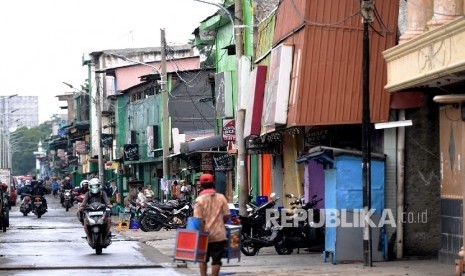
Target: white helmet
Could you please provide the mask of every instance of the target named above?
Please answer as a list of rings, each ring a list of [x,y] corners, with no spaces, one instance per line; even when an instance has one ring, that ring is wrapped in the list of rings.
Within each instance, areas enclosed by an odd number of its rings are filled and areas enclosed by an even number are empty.
[[[87,180],[83,180],[80,182],[80,186],[82,189],[84,185],[89,185],[89,181]]]
[[[89,184],[89,188],[90,192],[94,194],[99,193],[101,189],[101,185],[99,179],[97,178],[93,178],[87,183]]]

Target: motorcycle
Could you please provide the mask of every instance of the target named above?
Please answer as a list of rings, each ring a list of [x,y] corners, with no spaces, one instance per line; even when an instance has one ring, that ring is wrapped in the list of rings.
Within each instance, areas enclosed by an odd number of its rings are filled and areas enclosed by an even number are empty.
[[[25,193],[21,194],[21,197],[23,197],[23,199],[20,206],[20,212],[23,213],[23,216],[27,216],[32,210],[33,206],[32,208],[31,195],[29,194],[23,194]]]
[[[86,232],[88,236],[87,235],[87,240],[90,247],[95,250],[96,254],[98,255],[102,254],[102,249],[108,247],[111,243],[111,233],[107,232],[107,227],[106,212],[110,212],[110,209],[103,204],[99,202],[95,202],[88,205],[84,208],[84,224],[87,228]]]
[[[42,215],[47,212],[47,210],[43,201],[43,197],[39,195],[35,195],[33,201],[33,206],[32,211],[35,215],[36,213],[37,218],[41,218]]]
[[[270,235],[272,234],[272,229],[267,223],[266,210],[274,207],[276,203],[280,198],[275,196],[275,192],[270,195],[272,200],[252,210],[250,214],[246,216],[238,216],[242,226],[241,239],[241,251],[244,255],[249,256],[253,256],[257,254],[261,248],[265,247],[274,246],[270,239]]]
[[[193,207],[190,202],[184,201],[179,202],[175,200],[171,200],[166,204],[147,204],[144,211],[139,217],[138,221],[141,230],[145,232],[152,231],[158,231],[162,228],[169,229],[185,228],[187,225],[187,218],[193,216]]]
[[[323,247],[325,240],[325,234],[324,227],[315,227],[315,224],[320,224],[320,214],[319,210],[315,208],[322,199],[316,199],[316,194],[309,202],[305,203],[302,197],[298,198],[289,204],[292,206],[290,214],[291,216],[290,226],[279,226],[275,228],[276,232],[274,238],[271,239],[274,244],[275,249],[278,254],[283,255],[292,254],[293,249],[307,248],[309,250],[313,247]],[[298,216],[300,216],[299,212],[307,212],[309,215],[307,221],[296,220]],[[291,198],[296,198],[291,193],[285,196]]]
[[[63,201],[62,205],[66,210],[68,213],[69,209],[70,208],[71,208],[73,204],[72,190],[68,189],[65,189],[63,193]]]
[[[95,254],[99,255],[102,254],[102,249],[108,247],[111,243],[111,233],[107,233],[107,221],[105,216],[106,212],[110,212],[110,209],[105,206],[105,204],[99,202],[95,202],[88,205],[84,208],[84,224],[87,229],[86,233],[88,233],[87,242],[92,249],[95,249]]]

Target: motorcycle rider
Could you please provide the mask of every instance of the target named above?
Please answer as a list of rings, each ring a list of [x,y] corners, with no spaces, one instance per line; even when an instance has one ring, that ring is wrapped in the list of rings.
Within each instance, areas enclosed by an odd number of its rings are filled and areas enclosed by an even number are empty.
[[[70,179],[68,176],[63,180],[62,185],[62,191],[60,197],[60,203],[63,204],[64,200],[64,190],[71,190],[71,195],[73,195],[73,190],[74,188],[71,182],[70,183]]]
[[[76,191],[77,195],[86,194],[89,190],[89,181],[87,180],[82,180],[80,184],[80,188],[76,189]],[[84,215],[84,214],[83,210],[78,210],[78,216],[79,220],[83,226],[84,223],[83,221]]]
[[[87,180],[82,180],[80,183],[80,187],[75,190],[75,191],[78,195],[87,193],[89,190],[89,181]]]
[[[31,193],[33,197],[36,196],[41,196],[43,205],[44,206],[46,211],[47,211],[47,202],[45,198],[45,193],[46,195],[47,191],[44,185],[43,186],[43,182],[40,178],[39,180],[37,180],[35,185],[34,185],[32,189],[32,193]]]
[[[102,191],[102,187],[99,178],[93,178],[88,181],[89,190],[86,194],[82,202],[79,206],[79,211],[83,211],[86,205],[96,202],[104,203],[108,208],[112,208],[112,207],[106,193]],[[111,237],[111,214],[109,211],[106,215],[107,231],[107,237]],[[84,219],[84,229],[86,233],[87,238],[89,239],[89,235],[86,223]]]

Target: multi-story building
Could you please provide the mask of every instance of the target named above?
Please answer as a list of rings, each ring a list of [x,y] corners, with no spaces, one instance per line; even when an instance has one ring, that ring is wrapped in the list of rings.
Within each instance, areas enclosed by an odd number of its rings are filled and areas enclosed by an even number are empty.
[[[26,127],[34,127],[39,125],[39,111],[38,96],[16,96],[12,97],[3,99],[0,103],[0,114],[8,114],[8,116],[4,116],[6,121],[5,120],[5,125],[8,126],[9,130],[13,131],[19,127],[25,126]]]

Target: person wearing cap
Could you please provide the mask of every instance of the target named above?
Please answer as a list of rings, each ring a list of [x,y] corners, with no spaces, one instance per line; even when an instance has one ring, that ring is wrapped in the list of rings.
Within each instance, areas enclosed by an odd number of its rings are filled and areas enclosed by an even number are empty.
[[[218,276],[222,264],[221,259],[225,249],[227,237],[226,238],[225,224],[229,219],[229,210],[227,200],[224,195],[220,193],[216,193],[214,185],[214,177],[210,174],[201,174],[200,179],[199,195],[196,199],[194,209],[194,217],[201,220],[201,226],[202,230],[208,232],[208,244],[206,262],[199,262],[200,275],[205,276],[207,275],[207,264],[210,258],[212,259],[212,276]]]

